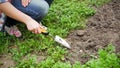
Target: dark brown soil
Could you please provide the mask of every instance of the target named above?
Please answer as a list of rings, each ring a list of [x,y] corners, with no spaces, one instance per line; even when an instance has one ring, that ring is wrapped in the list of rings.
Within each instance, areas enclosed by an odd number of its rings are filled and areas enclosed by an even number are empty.
[[[68,60],[72,63],[74,63],[76,61],[80,61],[82,64],[86,62],[92,57],[94,56],[92,55],[97,55],[93,58],[97,58],[97,56],[98,49],[104,48],[110,43],[112,43],[116,48],[116,53],[120,53],[120,45],[119,47],[120,43],[120,0],[112,0],[112,2],[108,4],[104,5],[101,7],[97,9],[97,13],[95,15],[88,19],[87,28],[86,28],[83,30],[77,30],[73,31],[69,34],[67,39],[71,45],[72,46],[72,50],[69,51],[70,56],[65,58]]]

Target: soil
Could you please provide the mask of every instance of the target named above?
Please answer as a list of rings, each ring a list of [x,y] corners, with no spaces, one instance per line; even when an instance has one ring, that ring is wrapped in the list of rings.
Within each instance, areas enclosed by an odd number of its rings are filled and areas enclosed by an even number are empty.
[[[113,1],[109,3],[102,6],[98,8],[95,9],[97,9],[97,13],[93,16],[89,18],[87,23],[87,27],[83,30],[80,29],[80,30],[71,31],[68,36],[66,40],[69,41],[70,44],[72,48],[73,49],[69,50],[69,52],[70,56],[66,56],[66,60],[72,62],[70,63],[75,63],[75,61],[79,61],[83,64],[89,60],[90,60],[91,57],[97,58],[97,55],[98,49],[104,48],[110,43],[112,43],[116,48],[116,53],[120,53],[120,30],[119,32],[120,28],[120,0],[111,0]],[[0,68],[7,68],[11,67],[15,65],[14,61],[11,58],[11,56],[0,55]],[[41,60],[40,58],[39,60]],[[96,56],[93,56],[94,55]]]
[[[69,52],[70,56],[68,57],[67,55],[66,60],[72,62],[70,63],[75,63],[75,61],[79,61],[83,64],[89,60],[89,59],[93,57],[93,58],[97,58],[97,55],[98,49],[104,48],[110,43],[112,43],[116,48],[116,53],[120,53],[120,45],[119,47],[120,43],[120,0],[111,0],[113,1],[109,3],[102,6],[98,8],[97,9],[97,13],[93,16],[88,19],[87,26],[84,30],[77,30],[70,32],[67,38],[67,42],[68,40],[72,48]],[[93,56],[94,55],[96,56]]]
[[[12,58],[11,55],[0,55],[0,68],[9,68],[15,66],[15,62],[10,58]]]

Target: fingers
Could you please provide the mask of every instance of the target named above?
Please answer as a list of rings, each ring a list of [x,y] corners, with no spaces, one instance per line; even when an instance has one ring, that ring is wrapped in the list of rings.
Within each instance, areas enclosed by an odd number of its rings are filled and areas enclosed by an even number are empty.
[[[31,0],[22,0],[22,5],[25,7],[29,5],[27,4],[29,4]]]
[[[31,30],[32,33],[39,34],[41,33],[40,28],[36,28],[36,29]]]
[[[33,33],[38,34],[38,30],[34,30]]]
[[[29,24],[26,24],[29,31],[31,31],[32,33],[39,34],[43,32],[46,32],[46,29],[43,28],[43,26],[36,22],[33,21],[33,22],[29,22]],[[34,23],[33,22],[34,22]]]
[[[39,34],[41,33],[37,31],[39,30],[35,30],[31,32],[35,34]]]

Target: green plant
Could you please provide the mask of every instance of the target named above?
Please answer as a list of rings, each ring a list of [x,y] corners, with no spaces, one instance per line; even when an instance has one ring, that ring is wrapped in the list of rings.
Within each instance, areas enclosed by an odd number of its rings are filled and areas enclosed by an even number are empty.
[[[85,68],[87,67],[94,68],[119,68],[120,66],[119,60],[120,62],[120,60],[116,54],[114,53],[115,49],[113,46],[114,45],[109,44],[111,45],[108,45],[108,47],[104,49],[100,49],[98,53],[99,54],[99,58],[97,59],[93,59],[89,61],[85,64]]]
[[[67,52],[65,50],[58,46],[55,48],[49,48],[47,52],[55,61],[57,61],[61,59],[62,60],[64,60],[64,54]]]
[[[37,64],[36,57],[34,56],[28,55],[26,58],[18,63],[15,68],[36,68]]]
[[[49,57],[44,61],[40,62],[37,67],[38,68],[51,68],[54,64],[55,63],[54,59],[53,59],[50,57]]]
[[[82,68],[82,64],[81,66],[80,62],[76,62],[76,63],[72,65],[72,68]]]
[[[111,1],[112,0],[88,0],[90,4],[91,3],[93,5],[97,6],[97,7],[102,5]]]
[[[64,63],[59,61],[55,63],[51,68],[71,68],[73,66],[68,62]]]

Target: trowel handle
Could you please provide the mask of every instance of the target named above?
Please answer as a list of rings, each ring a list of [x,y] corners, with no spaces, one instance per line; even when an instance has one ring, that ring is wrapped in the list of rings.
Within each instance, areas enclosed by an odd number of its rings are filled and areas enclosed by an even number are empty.
[[[41,33],[45,35],[48,35],[49,33],[46,29],[42,28],[41,29]]]

